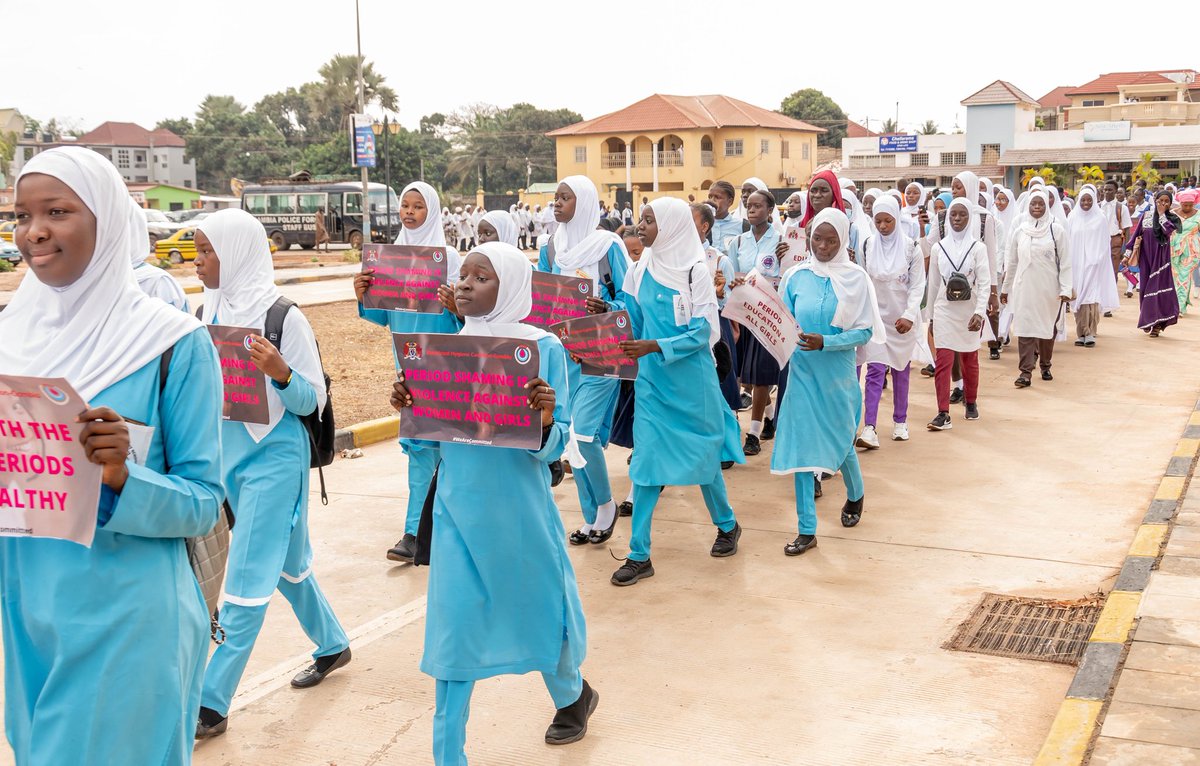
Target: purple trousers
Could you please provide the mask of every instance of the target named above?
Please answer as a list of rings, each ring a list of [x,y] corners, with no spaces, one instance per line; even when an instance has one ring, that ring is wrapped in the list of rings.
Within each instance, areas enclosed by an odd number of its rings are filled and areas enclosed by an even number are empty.
[[[886,377],[890,371],[892,377],[893,423],[906,423],[909,394],[909,383],[911,364],[905,366],[903,370],[896,371],[886,364],[872,362],[867,365],[865,392],[865,409],[864,422],[868,425],[875,426],[877,422],[878,408]]]

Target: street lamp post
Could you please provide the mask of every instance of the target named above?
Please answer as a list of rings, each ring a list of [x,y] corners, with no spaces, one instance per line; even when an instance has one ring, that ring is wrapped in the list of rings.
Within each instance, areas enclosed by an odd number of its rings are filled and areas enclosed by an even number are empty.
[[[386,114],[383,123],[373,123],[372,129],[376,136],[383,136],[383,149],[385,169],[386,203],[386,221],[387,241],[392,242],[391,203],[392,190],[390,178],[390,136],[398,133],[400,128],[399,124],[391,121]]]

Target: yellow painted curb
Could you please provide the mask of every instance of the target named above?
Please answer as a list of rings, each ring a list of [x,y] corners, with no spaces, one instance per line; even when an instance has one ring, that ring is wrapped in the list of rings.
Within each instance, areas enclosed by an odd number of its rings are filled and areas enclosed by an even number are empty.
[[[1134,556],[1157,558],[1168,530],[1167,524],[1142,524],[1138,529],[1127,555]]]
[[[362,447],[380,442],[398,438],[399,418],[394,416],[367,421],[350,426],[348,430],[352,431],[355,447]]]
[[[184,294],[195,294],[202,293],[204,289],[202,285],[191,285],[184,287]]]
[[[1122,591],[1113,591],[1109,594],[1089,641],[1096,642],[1124,643],[1131,628],[1140,603],[1141,593]]]
[[[1191,457],[1195,455],[1200,447],[1200,439],[1181,438],[1173,455],[1177,457]]]
[[[1188,425],[1200,425],[1200,410],[1194,411],[1189,418]]]
[[[1177,500],[1182,493],[1186,477],[1166,476],[1162,479],[1154,499],[1173,500]]]
[[[1070,765],[1081,764],[1091,740],[1103,702],[1096,700],[1083,700],[1068,698],[1063,701],[1046,740],[1035,761],[1035,766]]]

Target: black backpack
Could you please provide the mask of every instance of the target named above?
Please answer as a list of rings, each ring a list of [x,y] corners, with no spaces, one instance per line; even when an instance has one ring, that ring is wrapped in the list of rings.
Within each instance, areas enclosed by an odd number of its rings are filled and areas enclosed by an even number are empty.
[[[310,454],[310,468],[318,468],[322,503],[327,506],[328,500],[322,468],[331,464],[335,453],[334,445],[336,432],[332,405],[331,384],[330,378],[324,370],[322,362],[322,376],[324,380],[326,399],[324,407],[300,418],[309,438]],[[280,351],[284,321],[288,312],[298,304],[281,295],[267,312],[264,324],[264,337]],[[202,307],[196,311],[197,318],[202,318]],[[320,352],[318,343],[318,356],[320,360]]]

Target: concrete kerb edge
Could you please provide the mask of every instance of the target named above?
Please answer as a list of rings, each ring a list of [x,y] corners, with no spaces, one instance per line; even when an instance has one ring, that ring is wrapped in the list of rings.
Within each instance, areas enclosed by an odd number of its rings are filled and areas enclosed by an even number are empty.
[[[331,273],[327,274],[308,275],[297,277],[286,277],[275,281],[276,286],[283,286],[323,281],[336,279],[353,277],[353,274],[346,274]],[[190,285],[183,288],[184,294],[197,294],[202,293],[204,289],[202,285]]]
[[[385,441],[398,439],[399,416],[392,416],[358,423],[343,429],[337,429],[335,436],[335,450],[339,452],[345,449],[359,448]]]
[[[1107,596],[1103,609],[1080,664],[1035,762],[1035,766],[1082,766],[1099,731],[1109,694],[1117,678],[1137,616],[1142,595],[1169,536],[1171,522],[1176,515],[1188,485],[1190,473],[1200,447],[1200,402],[1198,400],[1165,470],[1161,481],[1134,536],[1113,590]]]

